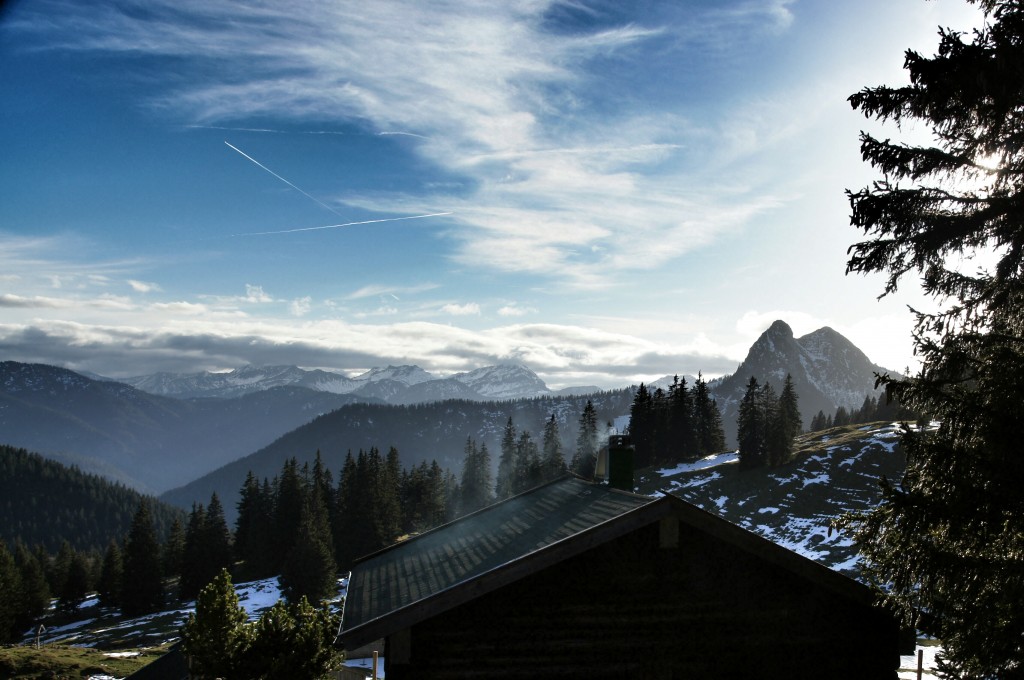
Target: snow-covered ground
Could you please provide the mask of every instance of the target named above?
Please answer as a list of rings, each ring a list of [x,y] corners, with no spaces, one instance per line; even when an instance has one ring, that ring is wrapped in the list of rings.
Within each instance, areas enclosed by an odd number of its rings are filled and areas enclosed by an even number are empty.
[[[935,658],[937,653],[941,651],[941,647],[933,640],[919,640],[914,654],[901,656],[901,662],[898,677],[902,680],[917,680],[918,653],[922,654],[922,678],[934,678],[936,667]]]
[[[670,477],[689,472],[694,472],[714,467],[725,464],[738,463],[739,459],[738,452],[725,452],[711,455],[691,463],[682,463],[672,468],[666,468],[658,470],[657,473],[662,477]]]

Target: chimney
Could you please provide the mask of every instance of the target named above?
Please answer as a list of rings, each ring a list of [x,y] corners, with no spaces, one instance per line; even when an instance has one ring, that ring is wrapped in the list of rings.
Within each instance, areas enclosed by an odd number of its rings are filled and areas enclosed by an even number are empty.
[[[610,487],[631,492],[634,490],[634,448],[628,435],[610,435],[608,443],[608,452],[607,475],[608,483]]]

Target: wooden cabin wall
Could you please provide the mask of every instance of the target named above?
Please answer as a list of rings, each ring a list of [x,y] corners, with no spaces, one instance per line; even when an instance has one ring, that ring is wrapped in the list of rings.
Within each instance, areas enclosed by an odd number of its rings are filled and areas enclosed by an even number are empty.
[[[660,548],[657,522],[427,620],[403,633],[409,665],[393,663],[389,655],[387,673],[390,680],[416,679],[577,677],[582,678],[746,678],[791,680],[802,677],[860,680],[895,680],[899,661],[898,630],[892,618],[875,608],[846,600],[819,585],[685,525],[680,525],[678,548]]]

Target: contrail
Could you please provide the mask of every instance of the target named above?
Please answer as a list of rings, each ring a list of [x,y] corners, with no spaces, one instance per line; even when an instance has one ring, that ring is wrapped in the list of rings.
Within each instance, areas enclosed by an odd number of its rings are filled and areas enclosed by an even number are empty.
[[[226,145],[267,172],[302,194],[333,213],[341,217],[345,217],[333,208],[311,195],[294,184],[271,170],[247,154],[228,142],[224,141]]]
[[[387,218],[370,220],[331,225],[284,230],[246,233],[233,234],[232,237],[274,235],[338,228],[352,226],[395,221],[418,219],[440,216],[444,216],[454,214],[453,212],[444,212],[438,213],[392,218]]]

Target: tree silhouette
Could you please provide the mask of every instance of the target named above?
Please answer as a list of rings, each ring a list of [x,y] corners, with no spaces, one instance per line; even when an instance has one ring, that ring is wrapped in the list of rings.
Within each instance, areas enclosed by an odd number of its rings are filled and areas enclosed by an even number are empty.
[[[1017,677],[1024,666],[1024,564],[1020,558],[1024,549],[1024,458],[1020,452],[1020,423],[1024,421],[1024,50],[1024,5],[1015,0],[975,0],[985,13],[985,23],[971,35],[940,29],[937,54],[929,58],[908,50],[905,61],[909,85],[863,89],[849,98],[853,106],[869,118],[930,130],[932,139],[926,146],[883,140],[861,133],[861,156],[883,175],[869,187],[849,194],[853,225],[863,230],[868,239],[851,246],[847,272],[886,274],[885,294],[893,293],[907,278],[918,279],[936,303],[935,311],[917,313],[913,342],[922,367],[907,379],[883,378],[889,396],[939,422],[938,428],[907,431],[901,440],[908,466],[900,484],[885,483],[881,506],[854,524],[870,582],[887,585],[882,595],[914,622],[919,620],[943,640],[945,653],[940,672],[961,677]]]

